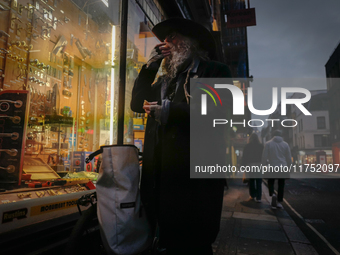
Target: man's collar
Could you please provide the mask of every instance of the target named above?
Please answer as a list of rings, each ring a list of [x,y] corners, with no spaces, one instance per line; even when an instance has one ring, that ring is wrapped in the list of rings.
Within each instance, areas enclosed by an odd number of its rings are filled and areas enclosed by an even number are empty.
[[[197,73],[198,67],[200,63],[200,59],[197,57],[196,56],[193,60],[194,64],[193,68],[191,69],[190,73]],[[189,69],[191,65],[189,65],[186,69],[186,70],[181,73],[186,73]]]

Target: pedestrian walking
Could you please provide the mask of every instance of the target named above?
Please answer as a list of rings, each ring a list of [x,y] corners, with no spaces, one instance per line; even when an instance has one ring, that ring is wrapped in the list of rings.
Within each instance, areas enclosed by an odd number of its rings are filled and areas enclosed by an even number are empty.
[[[291,157],[291,152],[288,144],[283,140],[282,135],[282,130],[275,130],[273,133],[273,138],[265,144],[265,145],[262,157],[262,164],[267,166],[268,162],[271,167],[279,166],[288,166],[292,164]],[[272,200],[271,204],[273,209],[279,208],[283,208],[281,202],[283,202],[285,179],[289,177],[289,173],[285,175],[285,174],[281,172],[277,173],[280,178],[269,178],[268,183],[269,195],[272,196]],[[275,195],[274,190],[275,179],[279,180],[278,181],[278,196]]]
[[[248,143],[245,147],[243,151],[242,163],[244,167],[245,166],[253,167],[253,169],[256,169],[256,167],[260,167],[262,158],[262,153],[264,148],[262,144],[260,142],[257,134],[253,132],[249,138],[249,142]],[[262,179],[259,175],[261,174],[259,173],[253,173],[249,172],[251,173],[246,173],[249,178],[249,189],[250,199],[254,199],[255,201],[259,203],[261,202],[262,194]]]
[[[141,198],[151,224],[159,226],[160,244],[166,248],[166,254],[187,255],[209,255],[213,254],[211,245],[215,240],[219,230],[225,179],[190,179],[190,112],[189,108],[190,94],[189,82],[191,77],[231,77],[229,68],[223,64],[208,59],[213,56],[216,49],[213,37],[205,27],[193,21],[180,18],[173,18],[162,22],[154,26],[153,32],[161,42],[154,49],[147,64],[143,66],[135,82],[132,94],[131,107],[133,111],[141,113],[145,111],[148,115],[145,137],[141,185]],[[161,66],[164,74],[154,82],[158,70]]]

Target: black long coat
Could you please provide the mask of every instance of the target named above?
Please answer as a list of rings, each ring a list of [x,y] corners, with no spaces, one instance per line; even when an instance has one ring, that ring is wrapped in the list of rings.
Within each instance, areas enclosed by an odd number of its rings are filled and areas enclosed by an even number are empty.
[[[161,240],[166,247],[186,245],[201,245],[213,243],[219,230],[225,180],[221,179],[190,179],[190,121],[189,110],[182,83],[176,93],[174,100],[170,104],[169,118],[166,125],[160,126],[153,117],[148,118],[145,134],[141,188],[141,197],[150,220],[158,217]],[[162,78],[153,84],[157,71],[147,69],[143,66],[138,77],[135,82],[132,94],[131,109],[136,112],[144,113],[143,104],[144,100],[151,102],[156,101],[161,102],[161,92]],[[224,64],[217,62],[200,60],[198,68],[190,73],[190,77],[231,77],[229,68]]]
[[[262,159],[262,155],[264,147],[261,143],[257,143],[253,142],[252,143],[248,143],[245,147],[243,151],[242,164],[243,165],[247,165],[253,163],[260,163]]]

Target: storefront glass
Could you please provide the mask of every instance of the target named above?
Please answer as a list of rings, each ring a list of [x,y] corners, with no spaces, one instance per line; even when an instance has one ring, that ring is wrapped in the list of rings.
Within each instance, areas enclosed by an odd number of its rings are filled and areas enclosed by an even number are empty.
[[[0,118],[0,187],[6,189],[21,185],[21,180],[51,180],[61,177],[69,172],[88,171],[96,171],[96,161],[85,164],[85,157],[102,146],[116,143],[119,60],[120,24],[120,0],[98,1],[93,0],[85,1],[78,0],[68,1],[13,0],[1,3],[0,28],[0,67],[1,71],[0,86]]]
[[[132,112],[130,106],[131,96],[134,82],[137,77],[139,72],[144,64],[146,63],[153,48],[160,41],[152,34],[151,30],[154,22],[159,22],[161,17],[160,12],[154,11],[152,9],[151,1],[129,1],[127,41],[127,54],[126,77],[125,113],[124,126],[124,143],[129,144],[134,144],[141,150],[143,149],[144,137],[144,131],[146,120],[146,115]]]
[[[103,145],[113,145],[118,143],[118,114],[120,75],[120,68],[124,68],[120,62],[121,41],[127,40],[126,79],[124,134],[124,144],[135,144],[142,150],[144,135],[145,114],[134,114],[130,108],[131,95],[134,82],[143,64],[145,64],[152,49],[158,41],[151,32],[153,25],[161,21],[162,17],[157,1],[147,0],[128,0],[128,29],[127,38],[121,38],[121,0],[62,0],[12,0],[0,2],[0,213],[28,208],[22,211],[28,217],[18,223],[13,220],[13,225],[7,223],[6,228],[0,228],[0,233],[77,212],[76,202],[81,196],[80,192],[91,193],[86,186],[96,179],[98,156],[87,164],[84,159]],[[53,205],[69,204],[61,209]],[[52,208],[47,213],[40,208]]]

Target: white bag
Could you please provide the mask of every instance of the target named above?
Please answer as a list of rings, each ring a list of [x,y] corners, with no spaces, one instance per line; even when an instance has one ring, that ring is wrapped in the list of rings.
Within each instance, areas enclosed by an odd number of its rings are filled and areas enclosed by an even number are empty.
[[[139,187],[140,177],[138,151],[137,147],[130,145],[124,145],[120,146],[115,145],[111,146],[102,146],[102,162],[96,187],[97,197],[97,213],[99,221],[101,234],[103,243],[108,254],[123,255],[133,255],[145,250],[152,244],[152,236],[150,227],[147,220],[145,212],[141,203]]]

